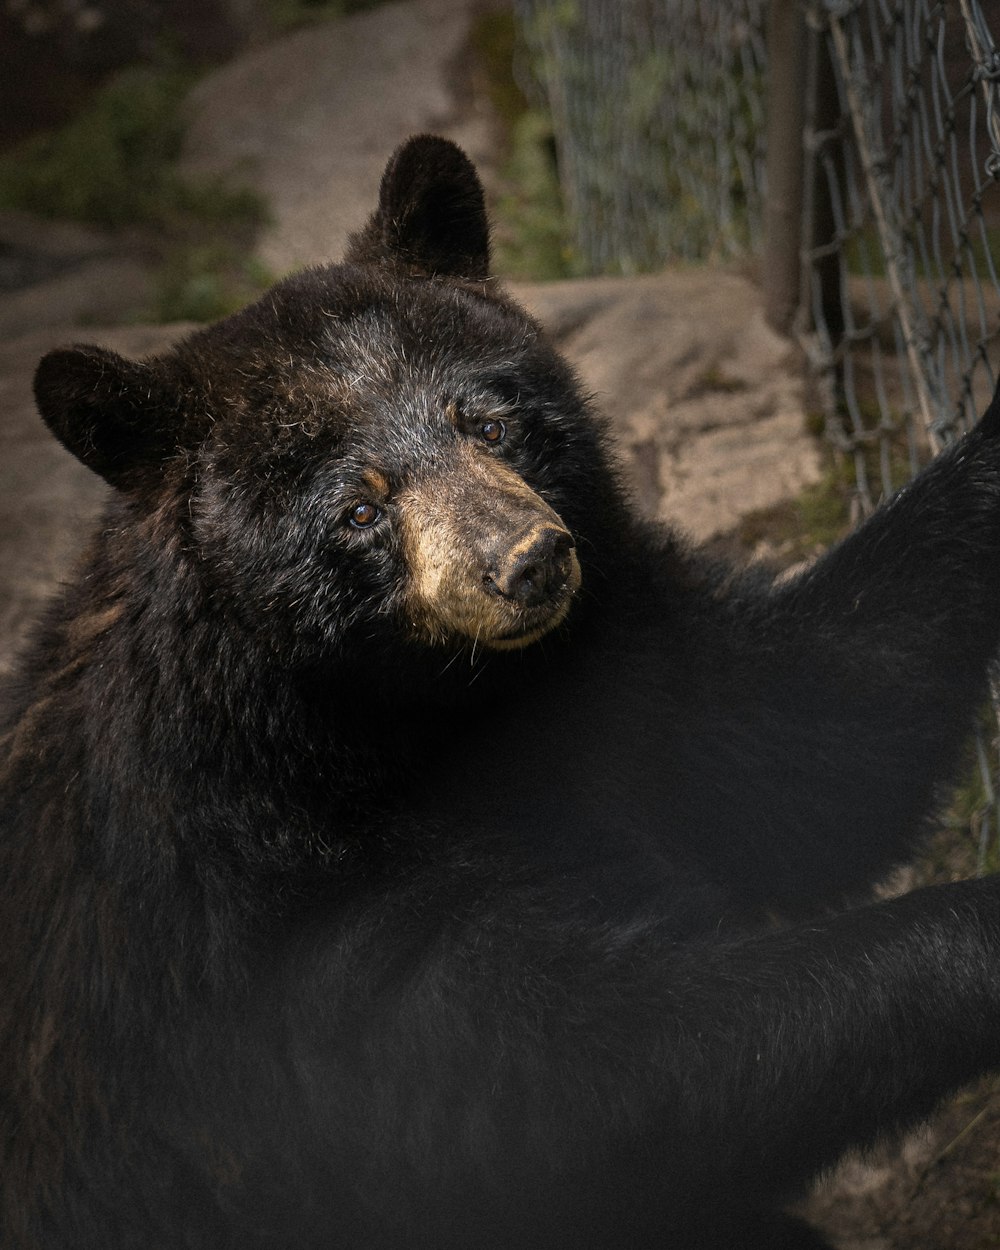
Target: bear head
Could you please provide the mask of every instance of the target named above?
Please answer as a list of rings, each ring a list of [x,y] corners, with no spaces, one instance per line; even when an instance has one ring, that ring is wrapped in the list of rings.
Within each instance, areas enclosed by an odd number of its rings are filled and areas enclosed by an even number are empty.
[[[214,609],[232,611],[252,630],[267,622],[272,647],[316,648],[340,645],[349,634],[385,634],[425,644],[519,649],[549,633],[569,615],[581,583],[580,540],[612,497],[600,433],[568,367],[547,343],[539,328],[489,277],[489,238],[482,189],[474,169],[458,147],[424,135],[406,142],[387,165],[375,214],[351,242],[344,262],[290,276],[241,312],[192,335],[163,357],[137,362],[93,346],[53,351],[39,364],[35,389],[41,415],[65,447],[114,486],[130,519],[120,531],[144,535],[159,557],[179,562],[205,587]]]

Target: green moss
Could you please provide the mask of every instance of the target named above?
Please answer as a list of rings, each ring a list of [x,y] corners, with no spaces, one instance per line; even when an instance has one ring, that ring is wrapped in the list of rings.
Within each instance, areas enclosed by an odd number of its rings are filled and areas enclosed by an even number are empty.
[[[492,203],[494,267],[504,278],[544,280],[569,276],[576,272],[558,178],[552,130],[546,115],[530,106],[514,74],[514,63],[518,53],[517,25],[511,11],[487,11],[476,15],[470,30],[470,49],[475,60],[474,75],[479,89],[487,96],[504,133],[505,159],[500,170],[500,188]]]
[[[273,276],[261,264],[239,247],[220,240],[208,243],[175,248],[165,257],[159,274],[156,305],[152,311],[154,320],[167,322],[180,320],[211,321],[236,311],[254,298],[272,282]]]
[[[851,525],[851,498],[853,490],[853,475],[844,459],[840,457],[832,457],[819,482],[805,489],[797,501],[797,512],[804,544],[810,548],[825,548],[842,538]]]
[[[528,111],[521,116],[512,128],[509,155],[502,172],[504,188],[494,207],[494,259],[497,272],[507,278],[538,280],[556,279],[575,275],[574,255],[569,242],[565,216],[551,149],[551,135],[546,119],[539,113]]]
[[[178,232],[204,223],[246,229],[261,225],[267,216],[262,198],[246,188],[234,188],[217,179],[181,178],[176,170],[185,131],[183,105],[194,76],[181,70],[134,67],[123,72],[100,90],[84,111],[60,130],[29,139],[0,158],[0,205],[50,217],[77,220],[104,227],[147,226]]]
[[[807,433],[815,437],[822,436],[826,428],[826,418],[824,413],[819,409],[811,409],[805,413],[805,426]]]
[[[907,266],[916,280],[934,283],[959,277],[970,278],[978,275],[983,279],[1000,267],[1000,228],[996,225],[976,225],[974,220],[968,232],[956,236],[943,226],[935,233],[930,226],[915,226],[911,232],[900,240]],[[888,270],[887,259],[877,227],[869,222],[856,229],[845,241],[843,250],[847,271],[851,274],[884,278]]]
[[[733,536],[736,550],[753,553],[765,545],[779,565],[788,566],[813,557],[841,538],[850,528],[853,475],[845,461],[826,449],[827,464],[819,481],[803,490],[796,498],[749,513],[743,517]]]
[[[699,395],[708,394],[735,394],[747,389],[747,383],[742,379],[726,375],[719,365],[715,364],[706,367],[692,383],[687,393],[688,398]]]
[[[248,259],[256,234],[268,217],[265,201],[256,193],[218,179],[182,177],[176,170],[185,132],[184,101],[195,76],[175,67],[141,67],[126,69],[95,94],[87,108],[61,130],[30,139],[0,159],[0,205],[48,217],[76,220],[110,229],[129,229],[139,234],[146,252],[156,258],[161,268],[157,306],[148,312],[155,319],[208,319],[232,310],[266,286],[270,277]]]
[[[46,216],[68,218],[108,227],[160,223],[164,207],[176,196],[175,180],[170,172],[180,150],[184,131],[181,107],[192,77],[178,70],[137,67],[125,71],[103,87],[92,99],[87,108],[59,131],[32,137],[0,158],[0,204]]]
[[[470,31],[470,46],[481,75],[486,94],[497,117],[504,126],[512,128],[528,110],[529,104],[515,77],[513,67],[518,48],[516,23],[512,12],[508,10],[480,12],[474,19]]]

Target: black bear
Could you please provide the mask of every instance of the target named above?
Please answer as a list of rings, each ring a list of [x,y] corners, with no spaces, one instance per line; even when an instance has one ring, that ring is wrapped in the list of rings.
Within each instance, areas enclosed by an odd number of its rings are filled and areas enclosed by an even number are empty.
[[[482,190],[468,159],[445,140],[420,136],[391,158],[374,214],[340,264],[287,278],[254,305],[143,363],[84,346],[48,354],[36,374],[38,407],[55,436],[116,489],[79,572],[43,621],[6,704],[0,784],[0,1186],[0,1244],[51,1250],[283,1249],[819,1248],[825,1242],[782,1207],[843,1151],[918,1120],[946,1093],[1000,1063],[1000,885],[986,878],[866,904],[866,890],[914,849],[941,788],[954,778],[1000,636],[1000,404],[865,526],[794,581],[723,569],[640,520],[615,476],[600,423],[541,331],[490,279]]]

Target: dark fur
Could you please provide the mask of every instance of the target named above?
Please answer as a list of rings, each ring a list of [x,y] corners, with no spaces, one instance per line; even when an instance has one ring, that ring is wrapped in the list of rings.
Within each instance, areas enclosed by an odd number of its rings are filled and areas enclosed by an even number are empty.
[[[914,848],[941,786],[953,778],[1000,634],[1000,408],[842,545],[788,585],[719,569],[639,521],[610,469],[600,425],[537,327],[487,280],[486,231],[478,180],[456,148],[424,138],[397,153],[383,184],[382,206],[341,266],[303,273],[160,360],[138,365],[90,348],[52,354],[38,370],[39,407],[56,435],[118,488],[81,572],[44,621],[7,712],[0,789],[0,1064],[0,1244],[73,1250],[188,1248],[716,1248],[820,1247],[821,1239],[779,1213],[784,1200],[843,1152],[920,1119],[945,1094],[1000,1062],[1000,892],[992,879],[921,891],[889,903],[851,906]],[[432,481],[434,507],[466,490],[461,464],[512,468],[574,535],[583,580],[566,620],[528,647],[495,651],[461,637],[429,644],[413,621],[396,499]],[[345,519],[358,499],[384,487],[380,522],[360,532]],[[447,559],[478,551],[471,499]],[[500,413],[508,436],[495,448],[479,435]]]

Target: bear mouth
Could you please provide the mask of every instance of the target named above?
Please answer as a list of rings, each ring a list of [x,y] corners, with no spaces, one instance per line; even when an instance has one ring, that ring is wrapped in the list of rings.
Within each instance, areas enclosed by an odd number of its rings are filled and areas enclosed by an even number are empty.
[[[568,614],[570,604],[568,600],[563,608],[540,625],[526,626],[519,631],[488,638],[479,637],[478,641],[481,646],[496,650],[512,650],[526,647],[539,640],[560,624]]]
[[[481,645],[494,650],[512,650],[526,647],[537,641],[556,628],[566,619],[581,581],[579,565],[574,553],[564,584],[546,604],[527,610],[521,609],[520,618],[514,627],[505,631],[487,634],[480,632],[476,640]]]

